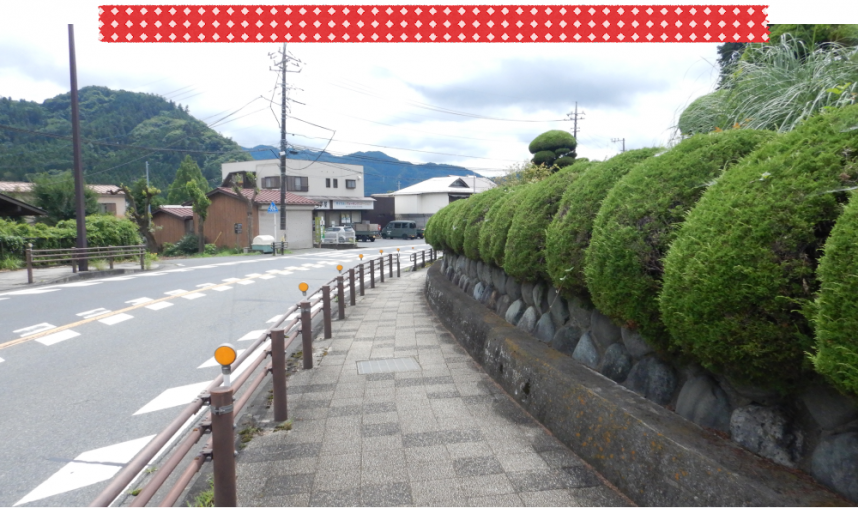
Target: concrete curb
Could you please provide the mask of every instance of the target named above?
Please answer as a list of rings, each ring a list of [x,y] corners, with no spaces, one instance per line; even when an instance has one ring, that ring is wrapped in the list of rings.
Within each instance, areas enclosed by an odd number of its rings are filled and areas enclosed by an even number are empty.
[[[851,506],[850,502],[825,488],[804,473],[777,465],[707,431],[615,383],[544,344],[525,332],[516,328],[463,292],[444,277],[439,267],[433,266],[428,273],[425,291],[427,299],[438,317],[490,376],[494,379],[534,417],[548,428],[559,439],[640,506]]]

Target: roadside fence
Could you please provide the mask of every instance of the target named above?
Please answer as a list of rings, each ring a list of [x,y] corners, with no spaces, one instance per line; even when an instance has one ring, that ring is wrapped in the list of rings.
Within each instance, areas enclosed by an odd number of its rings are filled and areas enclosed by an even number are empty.
[[[297,337],[301,336],[303,369],[313,369],[313,319],[322,314],[322,333],[325,339],[332,337],[332,291],[336,291],[337,319],[345,320],[346,292],[351,306],[355,306],[357,291],[362,297],[365,292],[365,274],[369,277],[370,287],[374,287],[376,275],[383,284],[385,256],[381,250],[380,256],[360,263],[343,274],[343,266],[337,266],[340,275],[322,285],[307,297],[308,285],[302,282],[299,286],[305,297],[302,301],[289,307],[271,326],[259,334],[250,346],[238,356],[231,345],[225,344],[216,349],[215,358],[222,366],[222,371],[195,400],[188,404],[172,422],[156,436],[126,465],[117,473],[111,482],[92,502],[90,506],[110,506],[126,494],[126,490],[141,478],[146,468],[172,446],[164,461],[137,492],[129,506],[146,506],[166,483],[171,483],[170,491],[158,500],[158,506],[173,506],[207,461],[213,461],[214,506],[236,506],[235,447],[236,435],[234,422],[268,374],[272,374],[274,422],[287,422],[286,350]],[[176,479],[174,474],[205,434],[211,434],[207,442]],[[392,279],[394,262],[398,278],[401,272],[400,255],[387,253],[388,276]],[[409,254],[416,270],[418,252]],[[437,259],[437,252],[429,250],[429,260]],[[188,433],[183,432],[194,421],[198,422]],[[424,268],[426,254],[420,250]],[[233,371],[237,377],[232,381]],[[264,368],[257,372],[264,362]]]
[[[108,259],[110,270],[114,268],[114,259],[139,258],[141,270],[145,269],[145,257],[146,249],[145,245],[90,247],[82,249],[73,248],[65,249],[32,249],[32,244],[28,244],[25,253],[28,276],[28,283],[33,283],[33,265],[37,263],[49,263],[56,264],[71,263],[73,273],[78,273],[78,265],[96,259]]]

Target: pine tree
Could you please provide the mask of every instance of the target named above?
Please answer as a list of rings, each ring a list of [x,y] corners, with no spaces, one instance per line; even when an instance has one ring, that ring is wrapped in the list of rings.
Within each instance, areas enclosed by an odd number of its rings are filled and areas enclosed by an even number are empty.
[[[190,155],[186,155],[185,159],[181,163],[176,173],[175,179],[169,188],[167,200],[169,204],[181,204],[192,199],[187,190],[187,183],[191,181],[195,182],[200,190],[206,193],[210,190],[207,180],[204,177],[200,168]]]

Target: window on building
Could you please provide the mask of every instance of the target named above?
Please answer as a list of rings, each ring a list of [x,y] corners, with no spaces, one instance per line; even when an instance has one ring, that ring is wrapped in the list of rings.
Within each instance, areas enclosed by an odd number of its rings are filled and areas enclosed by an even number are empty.
[[[326,188],[330,188],[331,186],[331,180],[330,178],[326,178]]]
[[[295,192],[306,192],[309,190],[308,185],[308,177],[303,177],[291,176],[287,178],[287,190]]]
[[[98,203],[99,213],[111,214],[116,215],[116,203]]]
[[[346,188],[349,189],[355,189],[356,187],[356,180],[350,180],[348,179],[344,182],[346,182]]]
[[[338,179],[333,179],[333,188],[338,188]]]
[[[262,188],[267,189],[280,189],[280,176],[273,176],[271,177],[262,177]]]

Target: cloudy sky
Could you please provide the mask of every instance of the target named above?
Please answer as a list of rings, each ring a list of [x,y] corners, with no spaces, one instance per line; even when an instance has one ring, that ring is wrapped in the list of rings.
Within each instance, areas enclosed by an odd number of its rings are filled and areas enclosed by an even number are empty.
[[[288,51],[302,62],[301,72],[287,76],[292,89],[291,119],[287,121],[290,144],[323,148],[337,154],[379,150],[404,161],[458,164],[492,176],[529,156],[527,145],[537,135],[549,129],[573,129],[566,115],[574,110],[576,101],[584,119],[578,122],[579,156],[602,160],[619,152],[624,138],[626,149],[668,144],[680,111],[697,97],[712,90],[717,79],[716,43],[544,44],[333,44],[289,43]],[[75,24],[79,87],[94,85],[157,94],[189,106],[191,113],[244,146],[279,143],[278,109],[279,91],[268,54],[283,47],[270,43],[215,44],[118,44],[97,41],[97,1],[57,3],[36,0],[5,5],[0,25],[0,95],[39,102],[69,90],[67,23]],[[817,2],[812,12],[804,11],[797,2],[772,1],[768,16],[771,23],[858,22],[858,8]],[[732,0],[724,4],[760,4],[741,0]],[[241,3],[208,1],[199,3]]]

